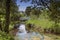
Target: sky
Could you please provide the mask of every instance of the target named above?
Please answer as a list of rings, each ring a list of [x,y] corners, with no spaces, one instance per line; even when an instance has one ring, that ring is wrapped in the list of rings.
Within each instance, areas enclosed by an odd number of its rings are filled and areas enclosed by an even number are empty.
[[[25,11],[25,10],[27,6],[31,6],[31,2],[26,2],[28,3],[22,2],[22,3],[18,0],[17,1],[17,5],[21,5],[19,7],[19,11]]]

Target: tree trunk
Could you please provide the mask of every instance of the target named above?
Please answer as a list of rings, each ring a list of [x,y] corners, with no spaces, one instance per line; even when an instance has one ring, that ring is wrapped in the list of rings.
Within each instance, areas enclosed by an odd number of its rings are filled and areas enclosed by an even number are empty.
[[[1,20],[0,21],[0,29],[2,32],[2,27]]]
[[[6,0],[6,15],[5,19],[6,19],[4,31],[7,33],[9,32],[9,28],[10,20],[10,0]]]
[[[55,31],[54,29],[55,33],[56,34],[57,34],[58,26],[58,22],[59,21],[55,20],[55,29],[54,27]]]

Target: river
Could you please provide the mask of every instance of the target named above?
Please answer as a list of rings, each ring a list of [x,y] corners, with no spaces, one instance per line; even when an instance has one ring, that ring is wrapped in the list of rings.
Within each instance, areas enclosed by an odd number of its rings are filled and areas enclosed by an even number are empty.
[[[36,32],[33,32],[27,33],[25,26],[26,28],[25,24],[21,23],[23,24],[20,24],[19,28],[17,29],[19,29],[15,37],[15,40],[44,40],[44,36]]]

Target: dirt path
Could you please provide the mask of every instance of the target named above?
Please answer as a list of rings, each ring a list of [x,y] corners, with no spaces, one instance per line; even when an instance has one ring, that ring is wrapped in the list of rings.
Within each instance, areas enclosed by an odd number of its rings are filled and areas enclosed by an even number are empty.
[[[44,35],[44,40],[53,40],[51,37],[47,36]]]

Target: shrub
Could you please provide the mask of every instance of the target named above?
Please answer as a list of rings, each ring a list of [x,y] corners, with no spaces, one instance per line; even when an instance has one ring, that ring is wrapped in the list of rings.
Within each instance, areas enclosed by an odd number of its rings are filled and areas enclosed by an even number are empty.
[[[14,40],[13,36],[9,35],[11,34],[7,34],[4,32],[0,31],[0,40]]]

